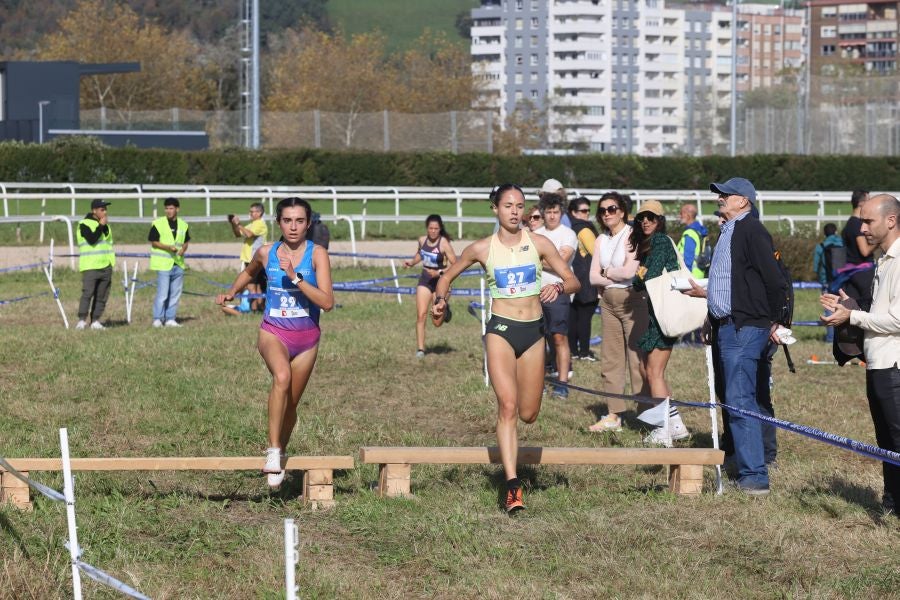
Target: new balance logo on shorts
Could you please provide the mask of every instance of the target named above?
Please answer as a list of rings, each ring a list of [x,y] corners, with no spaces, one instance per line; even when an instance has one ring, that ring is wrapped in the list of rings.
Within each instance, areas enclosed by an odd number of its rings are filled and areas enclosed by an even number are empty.
[[[504,332],[508,329],[508,325],[500,323],[498,323],[494,325],[494,330]]]

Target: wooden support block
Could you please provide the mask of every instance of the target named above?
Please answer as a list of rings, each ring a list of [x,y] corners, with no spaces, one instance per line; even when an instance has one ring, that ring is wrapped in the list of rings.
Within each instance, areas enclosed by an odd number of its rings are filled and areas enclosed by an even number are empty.
[[[0,503],[10,502],[19,509],[30,510],[33,508],[30,498],[30,489],[27,483],[22,481],[8,472],[4,472],[0,474]],[[27,477],[29,472],[25,471],[22,474]]]
[[[681,495],[699,495],[702,493],[703,481],[703,465],[671,465],[669,475],[669,488],[671,492]]]
[[[329,469],[313,469],[304,472],[303,489],[304,503],[310,506],[314,509],[323,508],[330,508],[334,506],[333,483],[333,471]]]
[[[398,497],[411,495],[410,486],[411,464],[381,464],[379,467],[379,495],[385,497]]]

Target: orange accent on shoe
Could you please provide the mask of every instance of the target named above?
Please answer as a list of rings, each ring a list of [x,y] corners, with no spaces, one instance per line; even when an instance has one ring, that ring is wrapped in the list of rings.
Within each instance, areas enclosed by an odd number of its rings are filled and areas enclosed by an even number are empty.
[[[505,508],[508,513],[524,509],[523,496],[521,488],[514,488],[507,491],[506,502]]]

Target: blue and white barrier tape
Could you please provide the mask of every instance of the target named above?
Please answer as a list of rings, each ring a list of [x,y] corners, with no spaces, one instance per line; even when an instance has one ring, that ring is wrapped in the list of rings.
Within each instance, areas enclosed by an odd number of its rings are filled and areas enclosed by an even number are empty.
[[[42,261],[42,262],[27,265],[23,265],[4,268],[0,269],[0,273],[17,271],[22,270],[28,270],[42,267],[47,263]]]
[[[0,305],[10,304],[13,303],[18,302],[37,297],[48,295],[51,292],[42,292],[37,294],[26,296],[14,298],[6,300],[0,300]],[[58,287],[56,292],[58,295]]]
[[[62,502],[66,501],[65,496],[61,493],[51,488],[29,478],[13,467],[4,459],[0,457],[0,465],[6,471],[15,477],[28,485],[51,500]]]
[[[677,406],[708,409],[713,408],[720,408],[762,421],[769,423],[777,427],[871,458],[900,467],[900,453],[894,452],[842,436],[834,434],[806,425],[797,424],[758,413],[720,403],[709,403],[682,401],[669,399],[670,404]],[[555,385],[559,385],[596,396],[619,398],[645,404],[652,404],[656,405],[667,400],[663,398],[656,398],[645,396],[630,396],[622,394],[607,393],[578,386],[548,377],[546,379]]]
[[[75,561],[76,566],[90,578],[115,590],[127,596],[141,600],[150,600],[150,598],[117,579],[97,568],[80,560]]]
[[[369,293],[395,294],[414,295],[417,288],[413,287],[382,287],[343,285],[341,283],[335,282],[333,286],[334,291]],[[481,290],[473,288],[457,288],[452,290],[451,297],[464,296],[481,296]]]

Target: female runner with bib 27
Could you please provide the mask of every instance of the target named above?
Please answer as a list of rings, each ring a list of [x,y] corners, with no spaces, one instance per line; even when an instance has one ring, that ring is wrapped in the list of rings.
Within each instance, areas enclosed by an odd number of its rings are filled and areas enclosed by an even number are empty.
[[[498,404],[497,439],[507,483],[505,507],[509,514],[524,508],[521,487],[516,471],[518,449],[517,418],[529,424],[535,422],[540,411],[544,380],[544,332],[542,302],[552,302],[561,294],[570,294],[580,290],[580,283],[549,239],[520,227],[526,215],[524,194],[518,185],[505,184],[494,188],[490,196],[492,209],[500,224],[497,232],[468,246],[457,261],[441,276],[437,284],[432,316],[439,321],[443,318],[451,283],[462,272],[476,262],[483,266],[493,301],[491,319],[488,324],[485,337],[488,371]],[[561,282],[541,286],[541,274],[545,264],[562,278]]]
[[[258,349],[273,377],[268,399],[268,446],[263,470],[271,487],[278,487],[284,479],[283,461],[286,447],[297,420],[297,407],[315,364],[320,336],[319,319],[321,310],[330,311],[334,305],[330,262],[327,250],[306,239],[312,216],[311,206],[305,200],[294,197],[281,200],[276,207],[276,221],[281,230],[281,240],[261,247],[247,266],[237,277],[227,292],[217,296],[216,303],[221,305],[235,297],[264,270],[267,280],[266,305],[258,336]]]

